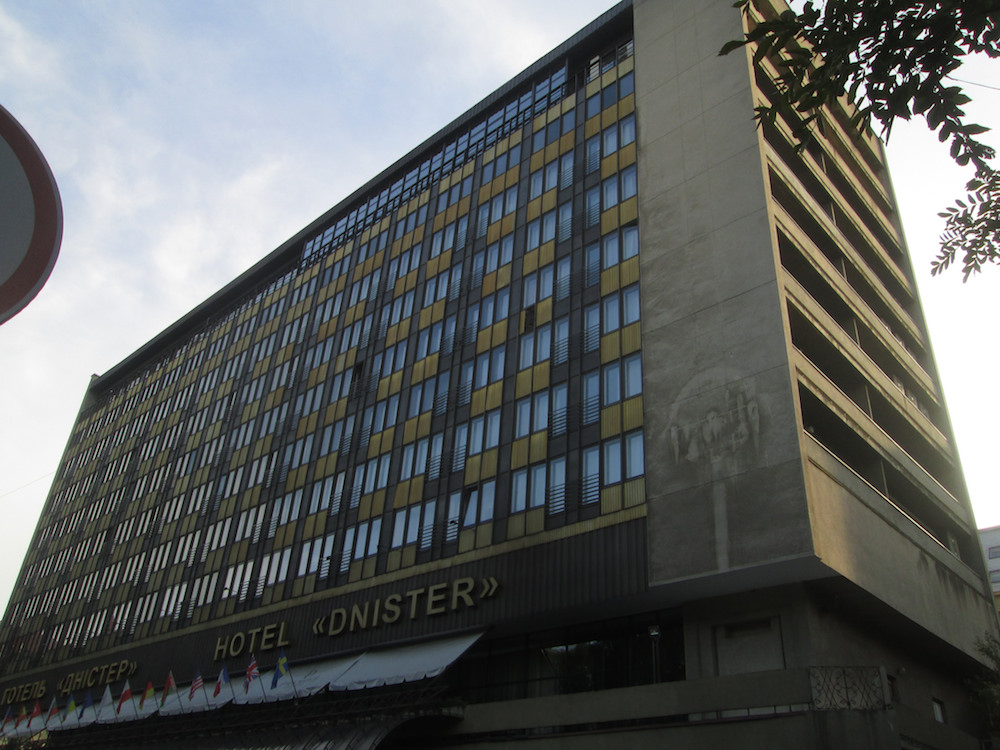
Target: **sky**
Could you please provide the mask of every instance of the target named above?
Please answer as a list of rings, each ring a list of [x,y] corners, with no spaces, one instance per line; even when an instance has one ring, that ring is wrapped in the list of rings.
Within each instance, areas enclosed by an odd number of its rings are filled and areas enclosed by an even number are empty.
[[[343,0],[93,0],[0,0],[0,103],[24,126],[45,155],[55,176],[63,202],[64,230],[59,260],[46,286],[26,309],[0,327],[0,606],[5,606],[91,375],[106,371],[347,195],[607,9],[612,0],[370,0],[360,3]],[[979,527],[1000,525],[995,453],[1000,401],[992,386],[1000,359],[994,327],[1000,311],[1000,266],[963,286],[959,272],[931,279],[929,269],[943,222],[935,214],[950,205],[971,175],[955,166],[922,122],[894,128],[889,144],[890,170]],[[968,85],[972,120],[1000,126],[1000,90]],[[991,86],[1000,84],[999,65],[974,60],[955,76]]]

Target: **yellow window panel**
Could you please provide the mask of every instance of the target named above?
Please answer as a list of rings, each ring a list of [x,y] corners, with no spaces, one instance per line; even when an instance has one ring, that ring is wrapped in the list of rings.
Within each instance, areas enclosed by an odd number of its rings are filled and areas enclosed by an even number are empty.
[[[398,393],[401,389],[404,371],[402,370],[392,374],[389,379],[389,394],[393,394]]]
[[[477,334],[476,349],[476,354],[481,354],[487,352],[491,348],[492,340],[492,332],[490,328],[486,328],[488,329],[481,331]]]
[[[615,206],[602,213],[601,218],[601,233],[606,234],[615,230],[618,228],[618,213],[617,206]]]
[[[387,572],[392,572],[399,569],[401,565],[401,559],[402,551],[399,549],[394,549],[389,551],[387,558],[386,568]]]
[[[522,398],[530,394],[532,391],[533,370],[529,368],[517,373],[515,381],[515,398]]]
[[[639,281],[639,269],[638,256],[622,261],[619,266],[621,282],[621,286],[624,287]]]
[[[374,518],[380,516],[384,513],[386,497],[386,489],[376,490],[372,497],[371,506],[371,513]]]
[[[496,288],[499,289],[504,287],[510,284],[512,264],[506,264],[497,270],[496,274]]]
[[[601,339],[601,359],[602,363],[607,363],[620,358],[621,354],[621,350],[619,332],[616,331],[605,335]]]
[[[404,424],[403,442],[408,443],[412,442],[416,439],[417,423],[417,418],[408,419]]]
[[[636,142],[631,143],[621,147],[618,152],[619,162],[620,168],[624,168],[632,164],[636,161]]]
[[[609,438],[622,433],[622,429],[621,410],[619,404],[615,404],[601,409],[601,435],[602,439]]]
[[[459,532],[458,545],[458,550],[460,553],[470,551],[475,548],[475,529],[463,529]]]
[[[408,497],[405,498],[405,505],[413,505],[421,502],[423,497],[424,479],[424,475],[420,475],[409,481],[409,488]]]
[[[622,225],[634,222],[637,218],[637,196],[633,196],[619,205],[620,221]]]
[[[536,508],[528,511],[525,515],[525,531],[526,535],[541,533],[544,529],[545,512],[545,508]]]
[[[542,129],[546,126],[547,122],[547,112],[539,115],[535,117],[532,123],[532,132],[536,132]]]
[[[471,403],[470,409],[472,414],[481,414],[485,409],[487,388],[482,388],[473,392],[470,399]]]
[[[601,497],[600,502],[602,514],[606,514],[616,512],[621,510],[623,505],[622,496],[622,489],[620,485],[604,488],[601,492]]]
[[[553,301],[551,296],[540,301],[536,305],[536,325],[541,325],[551,321],[552,317],[552,307]]]
[[[394,510],[398,510],[404,508],[408,505],[409,497],[409,493],[411,480],[406,480],[396,484],[394,488],[394,493],[392,506]]]
[[[507,335],[507,320],[506,319],[497,323],[492,326],[492,346],[495,347],[502,345],[506,341]]]
[[[518,513],[509,517],[507,523],[507,539],[511,539],[523,537],[525,534],[525,513]]]
[[[550,382],[550,361],[544,361],[532,367],[532,390],[536,391],[548,387]]]
[[[514,441],[511,448],[511,464],[510,468],[515,469],[528,465],[529,445],[529,437],[525,437]]]
[[[529,462],[534,463],[540,461],[545,460],[547,456],[547,431],[540,431],[529,436],[530,448]]]
[[[481,468],[481,455],[469,456],[466,462],[464,484],[469,485],[473,484],[479,481]]]
[[[502,388],[503,384],[501,380],[486,387],[485,392],[485,408],[499,408],[502,397]]]
[[[418,418],[417,437],[424,437],[430,434],[431,421],[432,413],[428,412],[419,416]]]
[[[637,351],[641,349],[641,332],[640,323],[638,321],[623,328],[621,332],[621,347],[623,356]]]
[[[497,472],[498,453],[498,449],[494,448],[484,452],[482,455],[480,479],[487,479],[496,476]]]
[[[364,521],[371,517],[371,505],[372,495],[363,495],[360,499],[358,511],[358,521]]]
[[[525,253],[522,259],[522,275],[527,274],[536,270],[538,266],[538,250],[536,249]]]

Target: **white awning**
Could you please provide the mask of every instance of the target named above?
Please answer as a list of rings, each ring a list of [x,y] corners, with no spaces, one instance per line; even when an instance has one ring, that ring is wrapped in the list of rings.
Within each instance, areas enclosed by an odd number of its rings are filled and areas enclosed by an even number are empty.
[[[417,681],[439,675],[482,636],[482,632],[363,653],[351,667],[329,683],[331,690],[355,690]]]

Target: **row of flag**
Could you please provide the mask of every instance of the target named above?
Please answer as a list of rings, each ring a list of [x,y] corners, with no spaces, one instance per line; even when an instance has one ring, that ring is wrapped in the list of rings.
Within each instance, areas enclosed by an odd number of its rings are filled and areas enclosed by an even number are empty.
[[[177,684],[170,670],[159,699],[151,681],[142,692],[137,706],[128,679],[125,683],[116,706],[111,695],[110,686],[106,687],[101,703],[95,707],[91,691],[87,691],[82,703],[78,705],[72,693],[64,710],[60,710],[54,697],[43,720],[35,722],[44,715],[39,699],[30,712],[22,704],[20,713],[15,716],[13,706],[9,706],[0,726],[0,736],[49,730],[74,728],[98,721],[115,721],[142,718],[157,712],[166,713],[167,701],[173,696],[179,696]],[[212,699],[217,702],[221,694],[224,703],[238,698],[224,664],[213,687]],[[282,649],[271,680],[271,690],[277,689],[282,678],[287,677],[294,685],[286,655]],[[242,686],[244,695],[248,695],[253,682],[260,679],[260,670],[255,656],[251,655]],[[188,689],[188,704],[192,703],[200,691],[204,693],[206,706],[208,702],[208,693],[199,669]],[[231,696],[222,695],[228,685]],[[88,709],[93,709],[85,722],[85,716]]]

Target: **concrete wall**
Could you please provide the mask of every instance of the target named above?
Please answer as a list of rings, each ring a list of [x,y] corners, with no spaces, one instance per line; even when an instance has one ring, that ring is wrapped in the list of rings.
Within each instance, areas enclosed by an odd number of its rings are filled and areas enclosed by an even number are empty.
[[[783,320],[758,136],[754,121],[748,61],[743,52],[719,58],[719,47],[742,33],[741,16],[728,0],[638,0],[635,4],[636,91],[638,120],[642,320],[645,412],[651,585],[809,553],[811,545]]]
[[[977,656],[976,642],[987,634],[997,632],[997,618],[981,578],[953,554],[923,532],[909,519],[816,443],[807,444],[807,476],[816,552],[823,563],[875,596],[903,615],[971,656]]]

